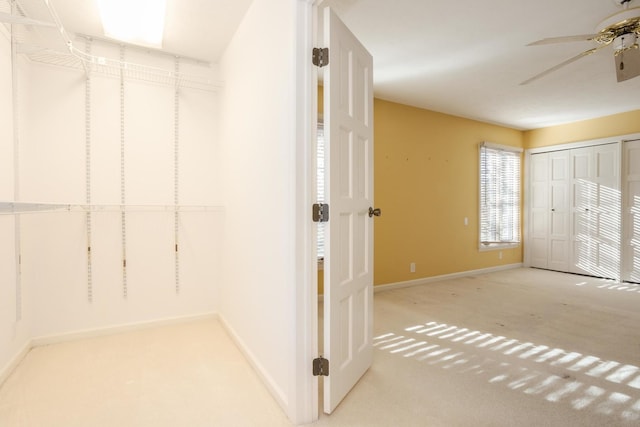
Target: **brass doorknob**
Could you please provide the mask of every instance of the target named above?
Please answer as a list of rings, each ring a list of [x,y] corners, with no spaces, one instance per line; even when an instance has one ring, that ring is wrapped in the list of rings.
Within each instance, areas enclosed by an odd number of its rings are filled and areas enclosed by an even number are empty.
[[[381,209],[377,208],[375,209],[371,207],[370,207],[368,212],[369,216],[369,217],[373,217],[374,215],[378,217],[381,216]]]

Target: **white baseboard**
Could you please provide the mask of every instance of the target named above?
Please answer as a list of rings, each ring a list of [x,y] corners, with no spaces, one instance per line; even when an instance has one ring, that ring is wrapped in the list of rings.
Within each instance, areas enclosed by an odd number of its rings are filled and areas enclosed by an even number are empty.
[[[22,348],[0,371],[0,385],[1,387],[15,369],[22,361],[31,349],[32,347],[31,340],[29,340]]]
[[[442,275],[423,278],[400,282],[374,286],[373,288],[375,293],[415,286],[435,282],[451,279],[466,277],[474,275],[483,274],[506,270],[523,267],[523,263],[515,263],[517,264],[512,264],[482,269],[472,270]]]
[[[457,278],[466,277],[473,275],[488,273],[523,267],[523,263],[516,263],[507,265],[467,271],[423,278],[400,282],[381,285],[374,285],[373,287],[374,293],[386,291],[420,285],[428,283]],[[324,294],[318,294],[318,302],[324,302]]]
[[[231,326],[226,320],[223,315],[219,315],[218,317],[225,330],[259,377],[267,389],[281,407],[285,414],[289,414],[289,406],[287,396],[264,368]]]
[[[189,315],[166,318],[147,321],[124,324],[92,329],[88,329],[59,334],[36,337],[32,338],[31,343],[31,348],[35,347],[59,343],[120,333],[156,327],[182,323],[210,318],[216,318],[218,313],[212,312],[193,315]]]

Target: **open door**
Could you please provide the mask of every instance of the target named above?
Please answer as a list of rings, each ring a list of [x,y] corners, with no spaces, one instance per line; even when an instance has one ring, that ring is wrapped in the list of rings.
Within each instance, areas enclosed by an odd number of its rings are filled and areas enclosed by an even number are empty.
[[[324,306],[324,354],[330,365],[329,374],[324,381],[324,412],[331,413],[371,365],[373,356],[372,337],[373,311],[373,215],[369,213],[373,203],[373,124],[372,57],[350,31],[328,7],[324,12],[324,45],[329,48],[329,62],[324,70],[324,114],[326,185],[326,194],[330,209],[330,216],[326,231]]]

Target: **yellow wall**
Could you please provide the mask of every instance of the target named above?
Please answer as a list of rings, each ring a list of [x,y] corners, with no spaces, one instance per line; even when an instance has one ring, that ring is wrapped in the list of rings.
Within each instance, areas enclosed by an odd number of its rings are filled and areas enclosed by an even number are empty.
[[[521,131],[452,116],[381,100],[375,98],[374,109],[374,186],[375,206],[382,209],[382,216],[375,220],[374,284],[386,284],[452,273],[522,262],[522,249],[501,250],[503,257],[499,260],[499,251],[478,252],[479,186],[478,146],[483,140],[517,147],[523,147],[523,135]],[[411,262],[416,262],[416,273],[410,273]],[[465,216],[469,222],[468,226],[463,225]]]
[[[614,136],[631,134],[640,132],[640,110],[634,110],[634,111],[588,120],[550,127],[533,130],[524,132],[524,148],[534,148],[573,142],[590,140]]]
[[[478,247],[479,206],[478,195],[478,144],[483,141],[525,148],[533,148],[635,133],[640,133],[640,110],[585,121],[522,132],[512,129],[448,115],[382,100],[374,99],[374,156],[375,206],[382,209],[382,216],[375,219],[374,268],[374,285],[380,285],[523,262],[522,247],[510,250],[479,252]],[[323,272],[319,271],[319,292],[322,293]],[[416,273],[409,272],[411,262],[416,263]],[[322,86],[318,105],[322,108]],[[469,222],[468,226],[463,225],[465,216]]]

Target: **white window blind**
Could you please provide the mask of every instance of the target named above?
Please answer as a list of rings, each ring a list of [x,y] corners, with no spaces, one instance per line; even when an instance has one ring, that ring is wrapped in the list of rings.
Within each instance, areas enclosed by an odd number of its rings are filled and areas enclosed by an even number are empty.
[[[317,203],[326,203],[325,200],[325,151],[324,130],[323,123],[319,122],[317,128]],[[317,234],[317,256],[319,259],[324,258],[324,245],[325,223],[318,223]]]
[[[481,248],[487,248],[520,243],[520,227],[521,151],[515,148],[483,143],[480,148],[480,238]]]

